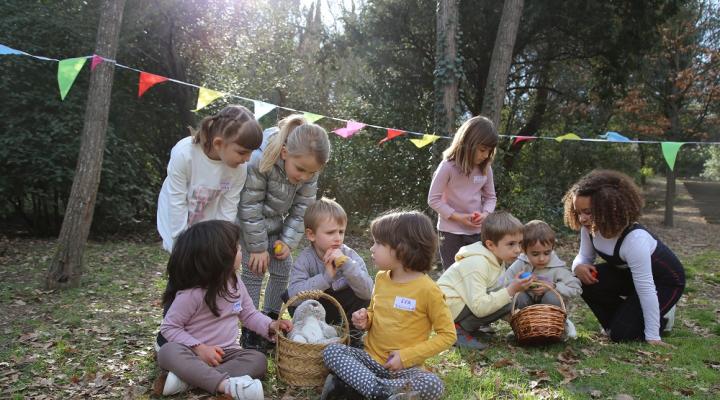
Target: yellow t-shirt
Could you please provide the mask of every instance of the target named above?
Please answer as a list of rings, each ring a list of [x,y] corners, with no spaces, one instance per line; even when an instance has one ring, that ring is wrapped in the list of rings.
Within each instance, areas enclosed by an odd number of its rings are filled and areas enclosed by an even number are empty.
[[[398,283],[391,280],[389,271],[382,271],[377,273],[371,302],[368,309],[369,328],[365,343],[365,350],[379,363],[384,365],[391,351],[399,350],[403,367],[407,368],[423,364],[426,359],[443,351],[451,346],[456,340],[454,324],[442,292],[435,282],[426,275],[405,283]],[[433,330],[437,333],[434,337],[429,337]]]

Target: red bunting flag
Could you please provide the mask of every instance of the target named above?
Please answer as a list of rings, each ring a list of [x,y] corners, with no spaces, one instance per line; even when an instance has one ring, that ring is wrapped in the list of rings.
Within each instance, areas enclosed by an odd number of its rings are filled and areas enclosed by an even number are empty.
[[[529,141],[537,139],[535,138],[537,137],[529,136],[516,136],[514,142],[513,141],[513,146],[518,144],[519,143],[525,141]]]
[[[378,144],[382,144],[395,138],[399,136],[405,135],[405,131],[398,130],[394,129],[387,129],[387,136],[381,140]]]
[[[168,78],[144,72],[140,72],[139,84],[138,93],[138,97],[140,97],[151,87],[159,83],[166,82]]]

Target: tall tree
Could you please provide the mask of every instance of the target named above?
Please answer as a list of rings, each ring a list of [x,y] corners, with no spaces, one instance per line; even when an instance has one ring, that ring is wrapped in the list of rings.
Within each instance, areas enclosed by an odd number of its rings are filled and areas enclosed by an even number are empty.
[[[515,43],[524,4],[524,0],[505,0],[502,13],[499,24],[487,79],[482,108],[482,114],[486,116],[492,120],[495,126],[499,126],[500,118],[500,114],[502,109],[506,91],[506,85],[510,71]]]
[[[76,171],[55,254],[49,268],[45,283],[47,288],[78,287],[82,274],[82,259],[93,216],[104,151],[111,92],[115,67],[113,62],[102,62],[91,74],[90,85]],[[101,10],[97,36],[95,53],[111,60],[115,60],[125,0],[105,0]]]
[[[462,59],[458,52],[459,29],[458,8],[459,0],[437,0],[436,32],[436,64],[434,73],[435,81],[435,132],[440,135],[449,136],[454,133],[456,118],[460,111],[458,100],[458,91],[459,81],[462,76]]]

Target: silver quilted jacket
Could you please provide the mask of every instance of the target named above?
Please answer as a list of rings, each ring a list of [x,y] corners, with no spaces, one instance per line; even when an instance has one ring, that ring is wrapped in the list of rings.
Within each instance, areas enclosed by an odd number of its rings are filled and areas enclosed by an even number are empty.
[[[319,173],[315,174],[312,179],[304,183],[294,184],[289,182],[284,169],[284,161],[280,157],[268,173],[260,173],[259,168],[262,155],[269,138],[279,131],[277,127],[267,129],[263,132],[264,138],[260,149],[254,151],[248,164],[247,177],[238,206],[237,223],[242,229],[241,242],[242,250],[257,253],[267,250],[271,252],[268,236],[275,236],[292,248],[296,247],[300,241],[304,232],[304,216],[306,208],[315,201]]]

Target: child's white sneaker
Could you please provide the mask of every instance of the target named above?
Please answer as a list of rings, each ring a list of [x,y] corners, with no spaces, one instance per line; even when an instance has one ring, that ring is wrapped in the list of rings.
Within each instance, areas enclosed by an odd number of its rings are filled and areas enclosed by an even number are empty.
[[[165,396],[170,396],[188,391],[191,387],[189,385],[180,379],[173,372],[169,372],[166,378],[162,393],[164,397]]]
[[[676,306],[675,305],[662,317],[667,319],[667,322],[665,327],[663,331],[666,332],[670,332],[672,329],[674,325],[675,315]]]
[[[567,319],[565,321],[565,337],[568,339],[576,339],[577,337],[577,332],[575,327],[571,320]]]
[[[262,384],[258,379],[254,379],[247,375],[237,377],[231,377],[228,382],[226,394],[231,395],[234,400],[264,400],[264,396]]]

